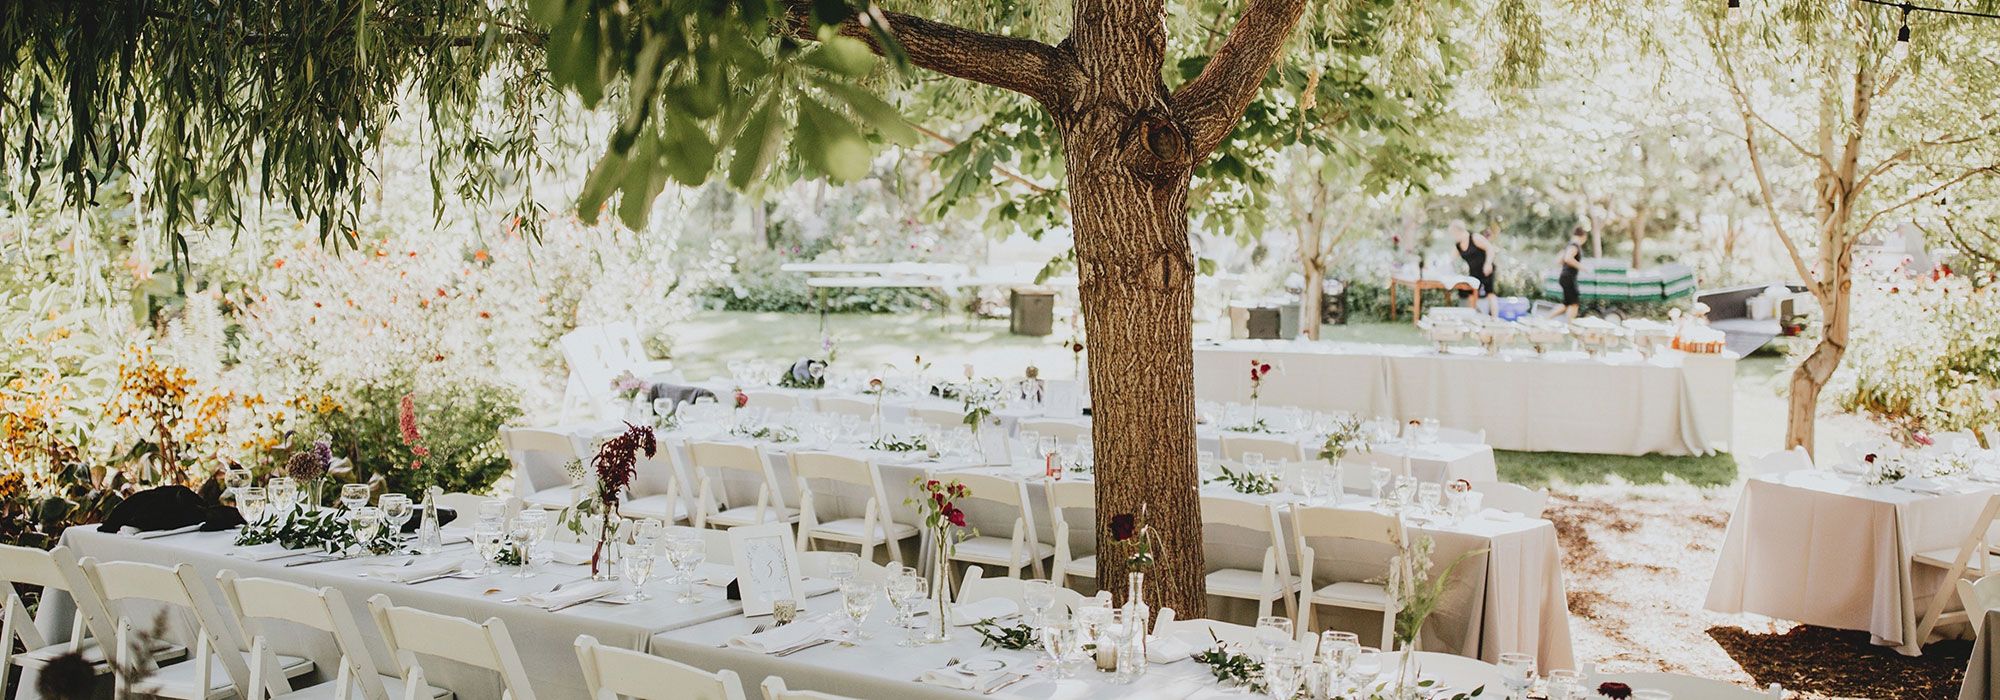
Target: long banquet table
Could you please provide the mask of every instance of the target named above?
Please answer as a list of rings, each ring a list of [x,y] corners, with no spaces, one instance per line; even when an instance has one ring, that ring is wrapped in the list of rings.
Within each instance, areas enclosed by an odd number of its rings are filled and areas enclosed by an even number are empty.
[[[1465,347],[1444,354],[1419,346],[1283,340],[1235,340],[1198,343],[1195,349],[1196,397],[1212,401],[1247,402],[1250,390],[1247,368],[1252,359],[1274,364],[1276,372],[1260,387],[1260,403],[1403,419],[1436,418],[1449,427],[1486,431],[1487,442],[1497,449],[1614,454],[1705,454],[1729,448],[1733,421],[1734,356],[1664,352],[1648,360],[1629,350],[1594,358],[1572,351],[1505,350],[1496,358]]]
[[[1959,547],[1995,487],[1951,489],[1941,494],[1924,493],[1890,485],[1868,485],[1852,475],[1826,470],[1797,470],[1748,479],[1731,517],[1704,607],[1721,613],[1751,613],[1838,629],[1867,630],[1877,644],[1895,647],[1904,654],[1918,654],[1923,641],[1915,638],[1921,601],[1943,586],[1943,570],[1911,566],[1912,553]]]

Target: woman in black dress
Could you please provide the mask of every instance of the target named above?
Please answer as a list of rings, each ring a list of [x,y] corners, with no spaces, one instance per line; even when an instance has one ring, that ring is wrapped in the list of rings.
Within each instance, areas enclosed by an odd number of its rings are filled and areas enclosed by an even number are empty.
[[[1454,240],[1454,248],[1467,266],[1469,275],[1477,280],[1478,287],[1471,294],[1472,307],[1478,310],[1481,299],[1487,300],[1488,312],[1497,316],[1497,303],[1492,301],[1495,290],[1494,280],[1495,264],[1493,258],[1493,245],[1485,234],[1470,233],[1464,222],[1455,220],[1448,227]]]
[[[1560,266],[1559,283],[1562,293],[1562,308],[1561,313],[1570,319],[1574,319],[1579,313],[1580,293],[1578,278],[1581,268],[1582,246],[1587,237],[1587,231],[1580,226],[1573,229],[1569,242],[1562,251],[1559,261]]]

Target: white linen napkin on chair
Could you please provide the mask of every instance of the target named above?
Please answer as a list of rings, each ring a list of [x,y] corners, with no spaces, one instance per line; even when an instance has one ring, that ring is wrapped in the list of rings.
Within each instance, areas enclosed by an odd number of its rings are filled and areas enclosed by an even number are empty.
[[[1147,660],[1153,664],[1166,664],[1190,659],[1194,651],[1193,645],[1186,640],[1175,636],[1149,635],[1146,644]]]
[[[372,564],[364,567],[364,574],[370,578],[399,583],[442,575],[459,571],[463,564],[463,559],[454,557],[434,557],[432,558],[413,558],[401,564]]]
[[[555,563],[572,566],[589,564],[596,547],[594,542],[586,543],[549,542],[543,545],[551,553],[552,559]]]
[[[920,681],[926,684],[955,689],[976,691],[985,689],[1002,678],[1023,672],[1016,668],[1032,661],[989,654],[971,658],[963,662],[942,668],[927,670],[920,677]]]
[[[620,583],[613,581],[587,581],[565,585],[556,590],[548,592],[524,594],[518,597],[518,602],[538,607],[549,608],[558,607],[611,594],[620,590]]]
[[[988,619],[998,619],[1018,614],[1019,604],[1009,598],[993,597],[969,603],[958,604],[952,607],[952,623],[956,626],[970,626]]]
[[[827,630],[827,621],[823,618],[798,619],[790,624],[773,627],[767,630],[732,638],[726,644],[731,648],[746,650],[762,654],[770,654],[780,652],[814,642],[824,637]]]

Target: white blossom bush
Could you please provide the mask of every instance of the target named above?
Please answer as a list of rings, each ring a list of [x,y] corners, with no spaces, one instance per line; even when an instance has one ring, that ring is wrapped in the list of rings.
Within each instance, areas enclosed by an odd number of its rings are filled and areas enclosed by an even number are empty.
[[[1995,391],[2000,388],[2000,294],[1988,281],[1946,274],[1936,279],[1876,276],[1855,289],[1850,343],[1841,368],[1829,386],[1828,397],[1846,410],[1870,414],[1900,427],[1913,436],[1929,432],[1974,430],[1993,426],[2000,415]]]

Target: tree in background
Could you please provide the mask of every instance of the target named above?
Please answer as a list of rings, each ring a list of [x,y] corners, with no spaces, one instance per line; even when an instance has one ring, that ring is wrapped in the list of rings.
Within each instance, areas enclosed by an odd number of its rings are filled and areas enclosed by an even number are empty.
[[[1783,243],[1795,272],[1820,306],[1817,340],[1792,371],[1786,444],[1812,450],[1820,393],[1835,373],[1849,345],[1855,248],[1889,215],[1915,217],[1932,210],[1949,191],[1972,180],[1991,180],[2000,170],[2000,65],[1975,58],[2000,51],[2000,21],[1904,11],[1858,0],[1787,4],[1780,10],[1752,1],[1740,27],[1726,22],[1719,7],[1699,19],[1741,119],[1743,142],[1770,224]],[[1811,183],[1774,181],[1767,174],[1774,162],[1803,161],[1814,175]],[[1811,205],[1808,222],[1781,209],[1795,190],[1806,190]],[[1898,59],[1897,30],[1907,20],[1914,37]]]

